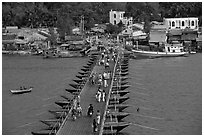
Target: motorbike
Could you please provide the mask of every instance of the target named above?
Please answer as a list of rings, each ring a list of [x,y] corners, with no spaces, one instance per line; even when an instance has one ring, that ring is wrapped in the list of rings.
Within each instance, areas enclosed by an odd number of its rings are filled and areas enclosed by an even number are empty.
[[[91,117],[93,114],[93,109],[88,109],[87,115]]]

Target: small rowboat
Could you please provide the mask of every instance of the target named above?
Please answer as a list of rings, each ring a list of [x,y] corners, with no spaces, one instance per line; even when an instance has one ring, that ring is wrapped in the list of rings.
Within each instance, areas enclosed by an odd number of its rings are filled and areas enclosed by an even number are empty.
[[[124,72],[119,74],[122,76],[125,76],[129,74],[128,72]]]
[[[124,90],[130,87],[130,85],[122,85],[120,86],[116,87],[118,86],[113,86],[112,89]]]
[[[45,131],[31,132],[32,135],[55,135],[55,132],[53,130],[52,132],[48,130],[45,130]]]
[[[120,83],[121,85],[125,85],[129,83],[126,81]]]
[[[118,78],[122,81],[129,79],[128,78],[127,76],[126,76],[122,76]],[[113,80],[116,81],[118,79],[116,78]]]
[[[82,79],[87,77],[88,76],[82,75],[76,75],[77,78]]]
[[[90,73],[88,72],[77,72],[81,75],[88,75]]]
[[[56,118],[62,118],[63,116],[63,118],[67,116],[68,112],[66,112],[60,111],[62,112],[58,111],[55,111],[49,110],[50,113],[54,114]]]
[[[80,69],[85,72],[90,71],[90,69],[84,68]]]
[[[40,122],[41,122],[49,126],[50,126],[58,122],[63,122],[59,119],[51,119],[49,120],[40,120]]]
[[[28,89],[22,89],[14,90],[10,90],[12,94],[20,94],[24,93],[31,92],[33,88],[32,87]]]
[[[114,130],[112,131],[116,130],[116,132],[120,132],[120,131],[130,125],[128,124],[130,123],[124,122],[106,122],[104,125],[104,130]]]
[[[116,118],[118,119],[118,121],[122,121],[121,120],[129,115],[130,115],[130,113],[124,112],[120,112],[114,111],[116,112],[109,112],[106,116],[106,118],[111,118],[109,119]]]
[[[92,63],[93,65],[94,61],[93,60],[89,60],[88,63]]]
[[[80,88],[84,85],[82,84],[69,84],[70,86],[76,89],[82,89]]]
[[[112,104],[110,105],[109,103],[108,108],[108,109],[112,109],[116,110],[114,109],[118,110],[117,109],[121,112],[122,111],[126,108],[130,106],[126,104]]]
[[[66,96],[62,95],[60,96],[68,101],[71,101],[72,99]]]
[[[121,69],[128,69],[128,66],[121,66]]]
[[[89,66],[93,65],[93,63],[90,63],[90,62],[86,64]]]
[[[72,94],[79,92],[81,91],[77,89],[64,89],[67,91]]]
[[[111,104],[117,102],[117,100],[119,104],[120,104],[129,99],[129,97],[122,97],[116,96],[115,98],[113,97],[109,99],[109,103]]]
[[[111,94],[120,94],[118,95],[123,96],[129,93],[130,92],[126,90],[122,91],[112,90]]]
[[[71,103],[70,101],[63,100],[65,101],[56,101],[55,104],[60,105],[58,106],[64,107],[72,104]]]
[[[123,73],[128,71],[128,69],[121,69],[122,74]]]
[[[91,67],[89,66],[83,66],[84,68],[89,69]]]
[[[78,84],[85,84],[86,80],[85,82],[85,79],[74,79],[73,81]]]

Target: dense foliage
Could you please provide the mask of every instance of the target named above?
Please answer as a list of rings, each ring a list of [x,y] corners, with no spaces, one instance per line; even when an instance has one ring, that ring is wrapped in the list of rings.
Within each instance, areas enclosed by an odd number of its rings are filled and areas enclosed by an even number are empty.
[[[69,34],[73,26],[79,26],[82,16],[84,17],[84,25],[86,30],[90,29],[95,23],[99,24],[101,23],[105,23],[109,22],[109,12],[111,9],[116,10],[121,10],[126,11],[126,16],[131,16],[134,18],[134,22],[140,22],[142,21],[146,23],[148,29],[148,23],[153,20],[162,21],[163,17],[200,17],[200,24],[201,26],[202,12],[202,3],[200,2],[154,2],[119,2],[2,2],[2,20],[3,26],[9,26],[13,25],[21,27],[29,27],[33,28],[42,27],[58,27],[59,31],[62,35]]]

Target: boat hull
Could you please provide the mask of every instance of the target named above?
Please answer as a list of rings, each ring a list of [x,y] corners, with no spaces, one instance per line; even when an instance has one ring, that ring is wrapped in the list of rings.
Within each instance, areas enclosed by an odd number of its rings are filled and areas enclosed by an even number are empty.
[[[149,57],[156,57],[154,58],[163,57],[176,57],[185,56],[189,53],[185,52],[158,52],[150,51],[146,51],[132,50],[134,54],[135,53],[137,55]]]
[[[28,89],[22,90],[10,90],[12,94],[20,94],[27,93],[32,91],[32,88]]]

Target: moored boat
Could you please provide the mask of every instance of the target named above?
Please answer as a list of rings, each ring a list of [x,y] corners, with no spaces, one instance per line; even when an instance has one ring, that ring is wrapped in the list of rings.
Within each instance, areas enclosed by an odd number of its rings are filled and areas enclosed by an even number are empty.
[[[117,118],[118,121],[122,121],[121,120],[129,115],[130,115],[130,113],[124,112],[120,112],[114,111],[116,112],[109,112],[106,116],[106,118],[111,118],[109,119],[116,118]]]
[[[126,127],[129,126],[129,123],[125,122],[105,122],[104,126],[104,130],[116,130],[116,132],[119,132]]]
[[[113,104],[118,103],[120,104],[129,99],[129,97],[125,97],[115,96],[114,98],[114,96],[109,99],[109,104],[115,103]]]
[[[129,93],[129,91],[125,90],[118,90],[120,91],[114,90],[116,91],[112,90],[111,94],[120,94],[118,95],[123,96]]]
[[[164,49],[163,49],[164,51],[163,52],[159,51],[158,52],[156,51],[151,51],[135,50],[134,49],[131,51],[137,55],[146,56],[155,58],[162,57],[176,57],[185,56],[189,54],[189,53],[184,51],[183,45],[177,41],[172,41],[172,43],[170,44],[168,43],[164,44]]]
[[[121,112],[122,111],[126,108],[130,106],[126,104],[109,104],[108,107],[108,109],[112,109],[117,110],[117,109]]]
[[[20,94],[24,93],[31,92],[33,88],[32,87],[28,89],[20,89],[14,90],[10,90],[12,94]]]

